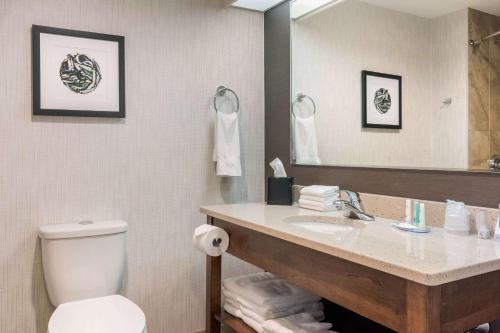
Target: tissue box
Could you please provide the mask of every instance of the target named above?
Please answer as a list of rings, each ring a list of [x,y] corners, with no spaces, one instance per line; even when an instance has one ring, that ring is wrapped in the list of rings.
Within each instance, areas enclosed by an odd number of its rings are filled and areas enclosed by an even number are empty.
[[[267,192],[267,205],[292,205],[293,201],[293,193],[294,177],[286,177],[280,178],[272,177],[268,177]]]

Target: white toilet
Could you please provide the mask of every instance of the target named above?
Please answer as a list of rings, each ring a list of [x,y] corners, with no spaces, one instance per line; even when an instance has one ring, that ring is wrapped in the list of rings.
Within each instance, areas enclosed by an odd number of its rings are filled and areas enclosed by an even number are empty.
[[[138,306],[129,300],[117,294],[122,282],[126,259],[126,237],[127,225],[125,221],[116,220],[111,221],[94,222],[88,221],[77,223],[46,225],[40,226],[39,230],[42,252],[44,277],[51,303],[57,307],[50,319],[47,333],[146,333],[146,322],[144,313]]]

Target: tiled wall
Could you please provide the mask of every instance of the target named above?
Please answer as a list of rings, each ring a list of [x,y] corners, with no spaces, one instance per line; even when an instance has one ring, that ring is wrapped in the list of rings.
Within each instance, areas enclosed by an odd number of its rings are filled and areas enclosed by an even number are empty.
[[[495,154],[500,154],[500,41],[490,40],[475,48],[469,47],[469,168],[474,169],[488,169],[487,161]],[[469,38],[475,40],[500,30],[500,17],[471,9],[469,9]]]
[[[129,222],[127,280],[124,294],[139,305],[145,312],[149,333],[187,333],[204,329],[205,256],[193,249],[191,239],[193,229],[206,220],[198,211],[200,204],[263,200],[264,184],[264,86],[263,17],[261,13],[223,8],[219,0],[0,0],[0,164],[0,333],[46,333],[48,320],[53,310],[48,301],[43,279],[40,248],[37,233],[39,224],[95,219],[123,219]],[[127,118],[123,120],[31,116],[31,24],[51,26],[124,35],[126,42],[126,88]],[[211,160],[214,112],[211,107],[213,93],[220,83],[233,88],[241,98],[241,131],[244,176],[237,179],[218,179]],[[242,274],[253,269],[229,258],[223,258],[225,274]]]

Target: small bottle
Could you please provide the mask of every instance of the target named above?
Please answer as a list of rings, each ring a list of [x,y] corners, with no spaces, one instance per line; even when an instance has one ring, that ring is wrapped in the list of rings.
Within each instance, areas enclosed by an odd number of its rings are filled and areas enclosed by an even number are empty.
[[[425,205],[424,203],[420,203],[420,219],[419,228],[426,228],[426,220]]]
[[[414,219],[413,224],[418,227],[420,226],[420,221],[421,213],[420,209],[421,207],[421,203],[419,202],[415,202],[414,217]]]
[[[405,219],[405,222],[409,224],[412,224],[412,200],[410,199],[406,199]]]

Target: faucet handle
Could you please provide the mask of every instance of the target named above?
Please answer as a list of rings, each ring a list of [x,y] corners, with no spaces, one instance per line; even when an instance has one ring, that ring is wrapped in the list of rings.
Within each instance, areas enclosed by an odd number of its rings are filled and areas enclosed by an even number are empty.
[[[339,191],[341,193],[345,193],[348,197],[349,201],[352,203],[360,203],[361,201],[359,193],[354,191],[344,189]]]

